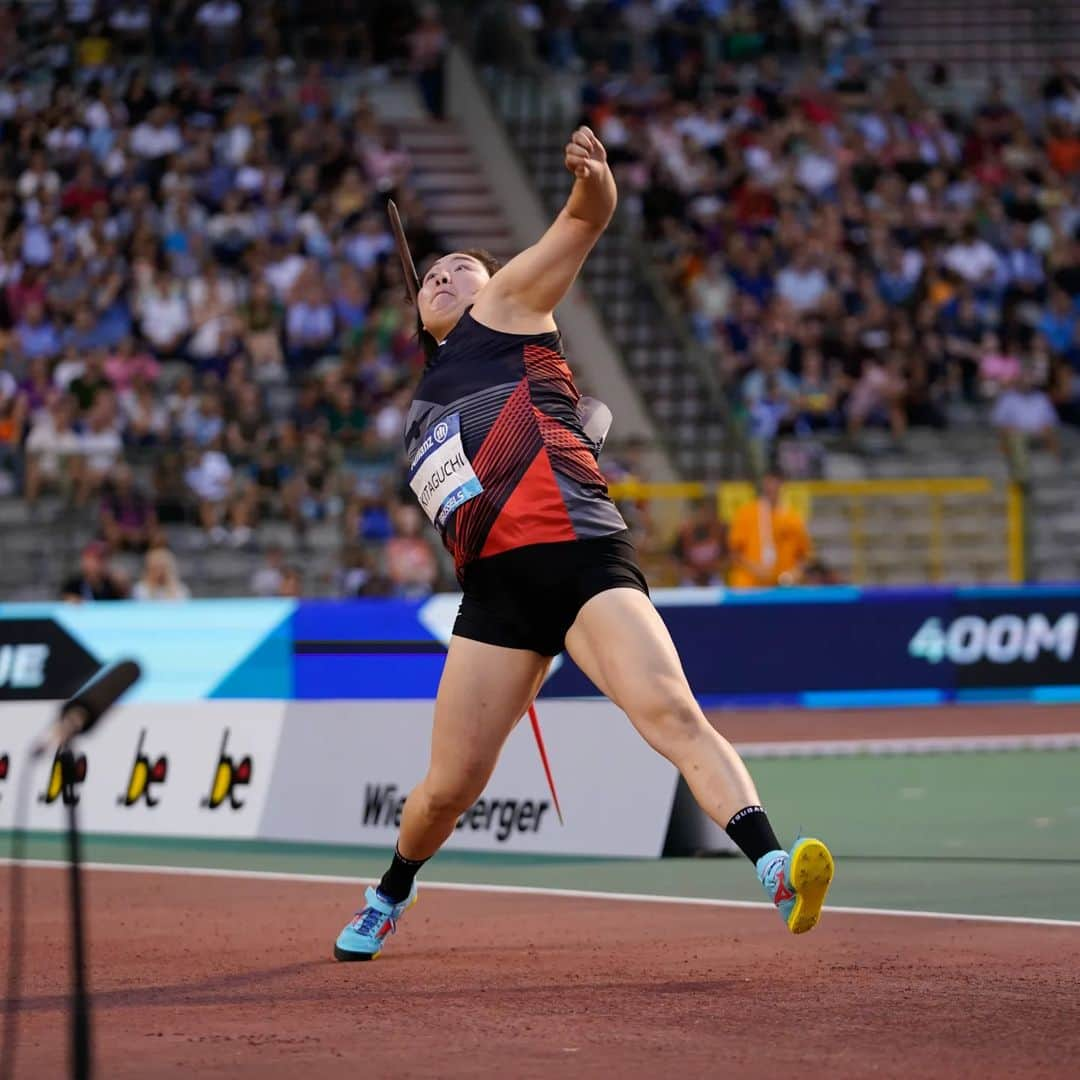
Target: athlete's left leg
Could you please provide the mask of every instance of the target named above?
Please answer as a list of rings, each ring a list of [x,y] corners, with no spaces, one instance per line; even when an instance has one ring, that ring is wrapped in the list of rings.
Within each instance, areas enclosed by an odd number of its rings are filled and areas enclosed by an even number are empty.
[[[731,744],[712,727],[693,696],[669,632],[648,596],[634,588],[614,588],[596,595],[583,606],[566,637],[566,650],[597,687],[625,712],[644,738],[679,769],[704,812],[723,827],[755,866],[766,889],[794,933],[810,929],[817,921],[832,874],[832,858],[820,840],[801,840],[788,854],[777,841],[747,768]]]

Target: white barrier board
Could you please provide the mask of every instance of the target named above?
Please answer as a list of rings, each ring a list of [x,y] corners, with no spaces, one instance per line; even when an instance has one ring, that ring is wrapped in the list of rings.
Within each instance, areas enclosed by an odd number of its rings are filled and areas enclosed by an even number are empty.
[[[78,781],[75,786],[81,828],[89,832],[146,835],[250,838],[258,836],[286,707],[285,702],[203,701],[186,703],[133,704],[117,706],[77,746]],[[26,769],[32,769],[28,824],[31,829],[63,830],[66,820],[57,764],[51,755],[32,767],[26,760],[31,743],[56,714],[56,706],[46,703],[0,705],[0,756],[8,755],[8,776],[0,786],[0,828],[10,828],[14,822],[17,788]]]
[[[146,835],[269,839],[391,847],[405,796],[427,768],[433,709],[431,701],[274,702],[238,700],[117,706],[78,747],[80,824],[88,832]],[[448,848],[505,852],[657,857],[662,851],[675,797],[677,772],[638,736],[623,713],[607,702],[545,700],[537,707],[566,824],[560,827],[527,718],[516,728],[482,797],[461,819]],[[14,823],[16,787],[22,780],[30,743],[56,713],[48,702],[0,705],[0,761],[7,755],[7,777],[0,777],[0,829]],[[65,824],[57,765],[49,757],[33,767],[28,823],[30,829],[61,830]]]

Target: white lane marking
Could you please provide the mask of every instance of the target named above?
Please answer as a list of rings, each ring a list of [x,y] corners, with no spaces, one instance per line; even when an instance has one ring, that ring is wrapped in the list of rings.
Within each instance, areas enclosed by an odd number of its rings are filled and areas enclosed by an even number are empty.
[[[559,898],[771,911],[772,905],[765,901],[745,901],[700,897],[689,897],[508,885],[423,881],[421,889],[516,895],[531,895]],[[361,886],[368,879],[350,876],[216,868],[180,867],[89,862],[82,865],[91,871],[259,880],[268,881]],[[827,905],[828,912],[849,915],[898,917],[1080,929],[1080,921],[1031,917],[988,915]],[[68,869],[65,861],[29,859],[24,865],[33,868],[60,870]],[[0,858],[0,866],[11,866],[12,860],[8,858]]]

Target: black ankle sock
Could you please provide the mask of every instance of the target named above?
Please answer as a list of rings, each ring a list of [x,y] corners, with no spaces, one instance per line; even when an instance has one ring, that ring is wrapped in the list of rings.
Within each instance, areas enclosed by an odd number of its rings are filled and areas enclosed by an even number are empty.
[[[427,860],[410,860],[401,856],[396,847],[391,865],[383,876],[378,887],[379,893],[387,899],[395,903],[399,903],[407,898],[412,887],[413,882],[417,874]]]
[[[757,804],[740,809],[727,824],[726,831],[730,838],[755,865],[760,858],[767,853],[781,848],[764,809]]]

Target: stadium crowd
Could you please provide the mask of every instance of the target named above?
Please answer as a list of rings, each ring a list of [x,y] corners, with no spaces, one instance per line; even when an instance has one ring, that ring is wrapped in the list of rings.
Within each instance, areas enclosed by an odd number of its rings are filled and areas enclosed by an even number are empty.
[[[354,83],[356,54],[339,72],[332,54],[309,64],[282,52],[283,29],[318,34],[328,49],[340,47],[314,5],[239,4],[232,0],[169,4],[73,0],[57,5],[30,1],[12,24],[12,7],[0,7],[0,135],[0,477],[7,491],[20,490],[36,516],[44,495],[60,494],[68,511],[96,517],[101,538],[84,551],[81,573],[62,590],[67,597],[127,595],[131,588],[107,563],[114,552],[151,552],[137,593],[185,596],[168,544],[172,525],[200,525],[201,544],[250,548],[258,522],[278,518],[290,523],[301,552],[312,523],[335,522],[342,534],[341,590],[352,592],[423,592],[445,577],[445,568],[396,488],[407,386],[422,360],[386,222],[385,199],[392,192],[405,211],[418,260],[438,246],[408,182],[412,163],[394,131],[381,126]],[[357,16],[345,38],[372,64],[429,61],[441,30],[434,15],[367,21],[347,2],[329,20]],[[300,569],[283,562],[277,575],[257,574],[256,592],[296,590]]]
[[[45,495],[58,492],[72,512],[95,517],[98,532],[65,596],[128,595],[135,587],[108,566],[115,552],[152,552],[138,586],[143,595],[187,595],[170,543],[176,524],[196,525],[202,545],[253,549],[259,522],[284,519],[301,551],[311,528],[331,524],[341,533],[340,593],[421,593],[449,581],[448,568],[399,483],[399,434],[410,381],[422,361],[383,212],[388,193],[404,207],[417,260],[440,248],[410,183],[411,162],[395,131],[379,125],[355,78],[390,66],[414,72],[429,110],[440,114],[443,31],[437,12],[394,3],[204,0],[26,0],[0,8],[0,490],[20,492],[36,515]],[[874,62],[875,0],[525,0],[481,7],[513,22],[514,51],[476,20],[478,57],[581,72],[581,113],[606,142],[627,212],[637,217],[702,346],[712,356],[765,459],[778,433],[887,427],[899,440],[909,424],[945,425],[968,412],[1057,446],[1056,425],[1080,420],[1080,79],[1060,68],[1020,100],[990,81],[973,107],[943,68],[920,74]],[[251,578],[254,593],[296,595],[305,588],[302,561],[274,546]],[[729,558],[723,533],[705,536],[709,579],[723,574]],[[672,553],[686,581],[705,572],[688,561],[692,522]]]
[[[1061,66],[1012,98],[991,78],[974,95],[940,66],[924,73],[878,62],[872,42],[878,6],[870,0],[790,0],[750,3],[733,0],[652,1],[614,4],[521,3],[517,15],[535,56],[555,70],[582,70],[582,114],[601,136],[618,175],[622,197],[654,248],[658,266],[681,297],[697,338],[718,366],[755,439],[770,445],[779,432],[834,430],[855,435],[869,423],[887,427],[899,441],[910,424],[944,426],[953,418],[985,414],[1002,430],[1043,436],[1055,450],[1058,421],[1080,424],[1080,78]]]

